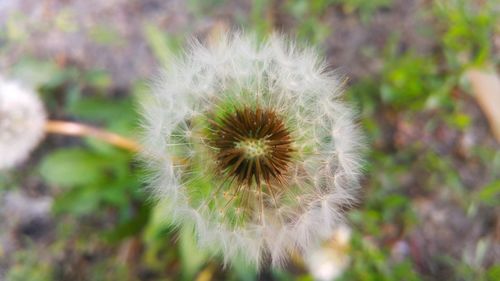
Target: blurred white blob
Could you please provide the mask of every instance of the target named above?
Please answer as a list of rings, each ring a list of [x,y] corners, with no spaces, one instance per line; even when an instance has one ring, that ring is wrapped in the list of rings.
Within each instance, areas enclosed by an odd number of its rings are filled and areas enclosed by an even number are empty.
[[[15,82],[7,80],[0,76],[0,170],[11,168],[18,164],[27,158],[32,150],[35,148],[44,136],[44,127],[46,120],[46,114],[42,104],[37,95],[32,91]]]
[[[306,264],[315,280],[322,281],[329,281],[334,280],[342,275],[345,270],[349,265],[350,261],[350,254],[349,256],[350,244],[351,230],[347,225],[343,225],[338,227],[330,241],[311,251],[306,257]]]

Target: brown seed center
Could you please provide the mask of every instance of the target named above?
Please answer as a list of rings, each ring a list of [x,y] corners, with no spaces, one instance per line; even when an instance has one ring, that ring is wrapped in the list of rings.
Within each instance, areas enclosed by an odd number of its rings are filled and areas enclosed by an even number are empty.
[[[273,181],[281,182],[291,162],[293,153],[291,136],[283,121],[274,110],[245,107],[224,116],[219,121],[211,120],[211,142],[216,151],[215,155],[219,169],[224,177],[236,180],[240,183],[250,185],[255,182],[259,186],[263,181],[269,184]]]

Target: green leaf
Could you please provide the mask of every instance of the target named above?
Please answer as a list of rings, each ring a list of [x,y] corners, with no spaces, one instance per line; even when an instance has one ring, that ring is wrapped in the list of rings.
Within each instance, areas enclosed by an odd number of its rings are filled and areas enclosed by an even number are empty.
[[[180,241],[179,245],[180,255],[182,262],[183,272],[183,276],[185,280],[193,280],[194,275],[198,272],[205,263],[207,259],[206,253],[202,252],[197,246],[196,238],[193,231],[193,227],[185,226],[181,228],[179,235]]]
[[[34,59],[28,58],[24,58],[16,64],[13,68],[13,76],[25,82],[29,85],[38,85],[53,86],[61,84],[68,76],[63,69],[59,68],[54,62],[48,61],[42,61]]]
[[[500,280],[500,264],[496,264],[498,265],[493,265],[493,266],[489,268],[488,273],[487,271],[488,280]]]
[[[112,84],[112,79],[111,75],[107,72],[102,70],[92,70],[85,73],[85,82],[89,84],[91,86],[95,87],[99,89],[104,89],[109,88]]]
[[[112,131],[121,134],[130,135],[135,128],[137,123],[137,115],[135,105],[132,98],[128,98],[117,100],[113,100],[96,97],[87,97],[84,99],[80,99],[73,102],[68,110],[69,113],[83,119],[106,123],[108,128]]]
[[[491,205],[498,205],[500,201],[500,180],[491,183],[486,186],[479,192],[478,197],[480,201],[486,204]]]
[[[132,210],[127,213],[130,213],[120,224],[110,231],[105,234],[107,239],[112,242],[116,242],[121,240],[127,237],[138,234],[145,227],[149,220],[151,208],[148,204],[143,204],[136,209],[128,208]]]
[[[45,157],[40,167],[40,173],[46,182],[53,185],[67,187],[96,183],[102,180],[105,176],[103,169],[105,164],[98,156],[82,149],[74,148],[68,149],[61,149]]]
[[[146,24],[144,28],[144,32],[146,39],[156,58],[160,61],[162,65],[168,65],[171,61],[174,55],[180,48],[180,42],[159,29],[157,26],[150,24]]]
[[[93,41],[98,44],[112,46],[119,46],[125,43],[124,39],[118,31],[111,27],[107,25],[98,25],[90,28],[88,36]]]
[[[100,196],[99,187],[93,187],[91,188],[75,188],[60,194],[56,199],[54,203],[53,208],[54,213],[58,214],[63,213],[71,213],[75,215],[81,215],[90,214],[94,212],[99,208],[100,202],[99,200]]]

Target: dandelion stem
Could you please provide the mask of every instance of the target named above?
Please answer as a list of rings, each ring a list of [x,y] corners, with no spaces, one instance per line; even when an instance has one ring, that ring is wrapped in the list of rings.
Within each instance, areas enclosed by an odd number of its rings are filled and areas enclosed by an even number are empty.
[[[113,145],[132,152],[136,152],[140,150],[140,145],[135,141],[130,139],[108,131],[87,125],[74,122],[50,120],[46,122],[45,129],[47,133],[75,136],[92,137],[103,141]]]

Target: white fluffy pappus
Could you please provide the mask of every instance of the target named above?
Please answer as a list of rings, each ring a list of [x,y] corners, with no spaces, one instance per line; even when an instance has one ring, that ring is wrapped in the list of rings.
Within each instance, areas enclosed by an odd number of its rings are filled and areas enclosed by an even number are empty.
[[[31,152],[38,144],[44,136],[44,128],[46,120],[46,114],[43,106],[37,95],[33,92],[23,87],[16,82],[7,80],[0,76],[0,170],[11,168],[18,164],[27,158]]]
[[[142,109],[144,134],[143,139],[144,152],[142,157],[151,172],[150,183],[154,198],[169,205],[167,216],[173,216],[178,225],[193,225],[200,245],[222,255],[226,264],[242,259],[258,268],[269,261],[274,266],[281,266],[291,253],[301,253],[327,239],[344,220],[343,209],[355,202],[358,190],[363,148],[363,135],[354,123],[355,115],[351,107],[341,100],[342,86],[336,73],[327,70],[327,66],[311,48],[300,48],[278,34],[260,42],[250,35],[232,34],[208,45],[194,41],[184,56],[174,61],[154,82],[152,95],[142,103]],[[224,139],[230,135],[232,143]]]

